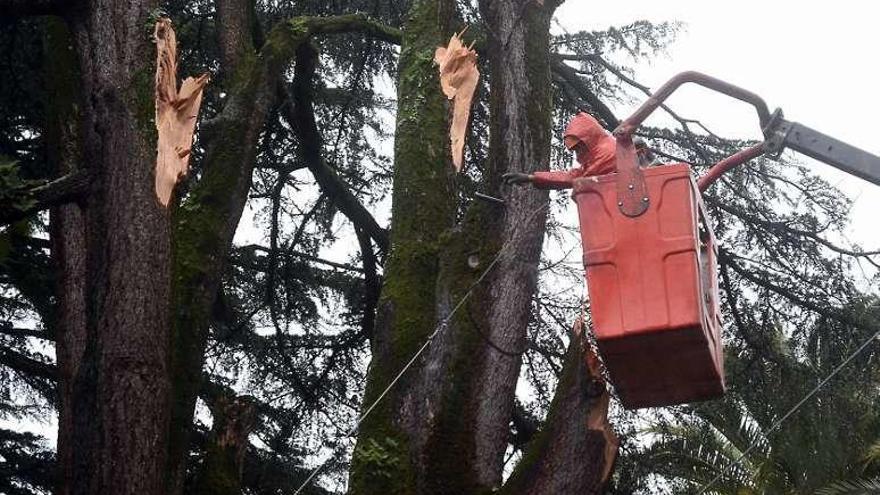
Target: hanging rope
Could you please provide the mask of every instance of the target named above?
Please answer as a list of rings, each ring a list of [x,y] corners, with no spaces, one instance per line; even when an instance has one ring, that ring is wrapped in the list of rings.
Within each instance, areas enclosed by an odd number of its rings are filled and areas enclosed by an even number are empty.
[[[380,394],[357,420],[352,428],[347,432],[346,436],[352,436],[357,432],[360,426],[367,417],[384,398],[429,346],[437,335],[449,324],[456,312],[460,309],[476,288],[486,277],[501,258],[515,236],[511,235],[488,266],[476,280],[471,284],[466,292],[456,304],[448,315],[442,319],[420,347]],[[335,456],[335,454],[314,468],[310,474],[293,494],[298,495],[322,470]],[[516,226],[515,232],[529,224],[538,213],[550,206],[549,202],[530,213],[526,220]]]
[[[814,396],[829,381],[835,376],[871,343],[880,336],[880,330],[877,330],[874,334],[865,341],[841,363],[833,369],[831,373],[818,384],[787,412],[782,417],[772,424],[768,430],[764,433],[765,437],[768,436],[777,429],[802,406]],[[736,466],[758,445],[758,441],[755,441],[731,464],[722,469],[716,476],[700,489],[697,495],[701,495],[705,493],[732,468]]]

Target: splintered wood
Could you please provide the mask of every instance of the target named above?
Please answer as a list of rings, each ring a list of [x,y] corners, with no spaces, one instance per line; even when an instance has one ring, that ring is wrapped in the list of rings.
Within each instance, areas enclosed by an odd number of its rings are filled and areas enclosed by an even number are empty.
[[[157,49],[157,65],[155,79],[156,128],[158,132],[157,157],[155,175],[155,189],[157,197],[163,206],[168,206],[175,185],[186,176],[196,120],[201,103],[203,90],[210,76],[206,73],[196,78],[191,77],[184,80],[179,90],[177,88],[177,47],[176,36],[169,19],[161,18],[156,23],[153,36]]]
[[[599,398],[599,404],[591,410],[587,419],[587,425],[590,430],[601,432],[605,440],[605,446],[601,480],[603,485],[609,481],[617,454],[619,442],[608,420],[608,411],[610,396],[605,390]],[[601,372],[601,365],[598,356],[593,350],[588,348],[585,357],[587,369],[591,378],[605,384]]]
[[[584,339],[583,358],[588,380],[597,386],[601,391],[594,406],[590,408],[586,420],[588,430],[599,432],[604,439],[604,449],[602,462],[597,464],[602,467],[600,483],[603,487],[610,478],[617,456],[619,445],[619,441],[608,419],[608,411],[610,399],[610,395],[605,386],[605,380],[602,374],[602,366],[598,356],[593,348]],[[583,339],[585,328],[583,316],[575,321],[572,331],[576,339]]]
[[[476,66],[477,53],[472,49],[473,44],[469,47],[464,46],[460,37],[463,32],[452,36],[447,47],[438,47],[435,52],[434,62],[439,65],[441,87],[448,99],[453,100],[453,116],[450,128],[450,134],[453,163],[457,171],[461,171],[463,164],[463,153],[471,104],[479,77],[479,72]]]

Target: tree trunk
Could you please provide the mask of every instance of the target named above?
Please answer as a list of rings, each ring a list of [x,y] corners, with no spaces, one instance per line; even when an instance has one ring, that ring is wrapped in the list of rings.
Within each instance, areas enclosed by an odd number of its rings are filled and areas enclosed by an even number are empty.
[[[618,442],[607,419],[609,396],[600,368],[598,357],[583,337],[583,323],[579,320],[575,325],[562,373],[544,426],[531,441],[524,455],[502,491],[503,495],[548,495],[565,493],[590,495],[603,493],[616,459]]]
[[[89,194],[80,205],[64,206],[53,213],[55,253],[61,272],[58,359],[61,376],[59,458],[62,464],[60,493],[164,494],[165,462],[167,456],[170,383],[168,369],[170,277],[170,214],[158,202],[154,191],[155,143],[152,59],[144,54],[153,52],[145,28],[155,1],[119,2],[97,0],[71,18],[71,30],[78,59],[81,93],[88,96],[80,101],[82,163],[86,163],[93,178]]]
[[[441,91],[437,69],[433,62],[435,47],[445,44],[451,34],[455,8],[452,0],[417,0],[412,7],[404,30],[399,63],[397,124],[395,136],[391,254],[385,268],[385,278],[378,308],[372,345],[372,358],[364,400],[366,405],[376,400],[398,372],[432,332],[439,318],[436,293],[440,263],[441,235],[454,224],[455,200],[448,133],[447,103]],[[440,381],[427,388],[420,384],[434,370],[442,371],[443,366],[419,362],[376,408],[363,424],[354,456],[349,491],[356,495],[421,493],[428,477],[425,449],[442,386]],[[449,493],[465,493],[456,489],[457,484],[449,487]]]
[[[534,2],[530,0],[481,1],[481,11],[490,32],[489,54],[492,71],[491,98],[490,170],[498,174],[505,172],[529,172],[548,169],[551,128],[550,23],[557,2]],[[564,368],[546,422],[502,490],[508,495],[550,495],[559,493],[600,494],[616,457],[617,441],[607,420],[608,394],[600,374],[597,358],[583,341],[579,325],[572,337]],[[536,291],[537,268],[545,226],[547,194],[529,187],[513,187],[507,196],[502,236],[510,246],[510,255],[501,258],[492,279],[488,322],[489,338],[500,348],[523,349],[531,299]],[[481,471],[486,477],[500,477],[500,460],[506,446],[507,422],[511,416],[513,391],[520,365],[519,357],[491,350],[479,361],[484,367],[481,395],[474,400],[481,405],[477,443],[482,441],[483,463]]]
[[[231,392],[216,386],[217,390],[206,395],[206,401],[212,413],[213,424],[205,446],[205,457],[191,493],[195,495],[240,495],[242,488],[242,474],[245,456],[249,443],[248,437],[255,427],[257,422],[258,411],[253,398],[248,396],[237,396]]]
[[[521,354],[526,344],[526,329],[537,284],[537,271],[545,229],[548,195],[546,191],[514,186],[506,190],[504,216],[499,223],[492,214],[483,218],[481,224],[498,230],[498,237],[506,246],[488,282],[486,329],[487,338],[495,345],[481,347],[482,353],[477,356],[474,373],[480,376],[471,401],[478,406],[475,421],[477,468],[481,483],[490,487],[500,483],[503,457],[508,441],[510,419],[513,413],[515,388],[521,365]],[[548,169],[550,156],[551,118],[551,82],[549,66],[549,28],[554,9],[552,2],[537,2],[530,0],[495,1],[480,3],[482,16],[489,32],[488,55],[491,69],[490,142],[488,182],[490,188],[497,190],[501,174],[508,172],[529,172]]]
[[[217,2],[218,21],[224,28],[218,32],[228,99],[219,116],[204,159],[202,177],[174,214],[174,239],[172,297],[173,318],[171,334],[172,404],[171,437],[169,463],[169,493],[179,493],[183,490],[195,403],[200,389],[206,347],[209,335],[210,312],[220,286],[222,270],[250,188],[258,137],[269,109],[274,101],[274,81],[277,73],[270,70],[267,60],[256,51],[248,28],[251,24],[249,2],[241,0],[221,0]]]
[[[448,107],[442,105],[437,69],[426,63],[434,49],[448,40],[450,15],[438,15],[431,2],[416,3],[405,31],[400,70],[392,226],[392,255],[387,268],[373,344],[373,359],[365,402],[369,405],[440,322],[449,317],[460,299],[469,297],[437,335],[428,350],[365,423],[356,448],[351,487],[353,493],[478,493],[500,487],[502,468],[531,299],[534,292],[545,219],[546,192],[521,189],[509,194],[507,211],[481,203],[472,204],[461,223],[454,225],[451,216],[456,198],[449,179]],[[549,160],[550,109],[548,29],[552,9],[534,8],[519,20],[504,20],[511,41],[493,40],[490,44],[492,95],[491,157],[484,178],[489,191],[498,190],[502,172],[546,166]],[[470,292],[470,288],[500,255],[488,278]]]
[[[354,456],[350,490],[354,494],[479,494],[501,487],[503,455],[507,446],[515,393],[545,227],[548,193],[530,188],[512,188],[505,196],[505,208],[474,201],[458,224],[451,218],[457,202],[448,154],[448,108],[443,105],[435,67],[428,66],[433,48],[446,43],[449,31],[450,5],[433,2],[416,2],[407,25],[401,52],[392,216],[392,254],[387,267],[377,319],[365,407],[372,403],[438,326],[440,330],[426,351],[363,423]],[[549,31],[554,4],[518,1],[483,3],[483,15],[488,26],[491,92],[490,157],[484,173],[484,191],[499,191],[501,174],[510,171],[529,171],[548,168],[551,129]],[[571,401],[585,377],[564,380],[555,403],[558,410],[585,405],[585,409],[555,412],[552,432],[572,432],[569,451],[583,452],[585,414],[605,415],[592,401]],[[566,459],[577,472],[546,473],[554,481],[528,487],[520,482],[510,488],[510,493],[554,493],[554,487],[585,486],[570,481],[589,478],[592,469],[601,474],[606,464],[598,457],[594,465],[591,459]],[[551,447],[534,454],[551,464],[559,463]],[[583,366],[569,369],[569,376],[585,371]],[[546,438],[562,441],[561,435],[541,434]],[[606,446],[604,439],[589,445]],[[579,351],[579,339],[570,353]]]
[[[55,292],[58,296],[57,316],[53,322],[56,338],[56,357],[58,368],[59,423],[57,448],[58,472],[57,493],[72,493],[70,486],[74,479],[74,458],[75,446],[73,442],[74,418],[72,409],[74,389],[73,385],[84,350],[86,339],[86,315],[82,308],[86,307],[85,279],[85,234],[83,212],[81,204],[71,203],[50,209],[50,235],[52,242],[52,256],[57,271]],[[46,129],[47,154],[58,175],[78,171],[81,162],[80,117],[77,109],[81,108],[78,76],[78,66],[70,32],[63,20],[53,17],[46,20],[45,46],[47,98],[45,106],[47,118]]]

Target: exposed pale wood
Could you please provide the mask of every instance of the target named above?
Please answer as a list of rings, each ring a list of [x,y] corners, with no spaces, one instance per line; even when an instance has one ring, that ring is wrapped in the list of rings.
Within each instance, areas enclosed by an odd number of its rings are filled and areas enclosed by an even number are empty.
[[[155,187],[157,197],[163,206],[168,206],[175,185],[187,175],[194,131],[204,88],[210,78],[207,73],[195,78],[190,77],[184,80],[179,90],[177,88],[177,47],[176,36],[169,19],[161,18],[155,23],[154,38],[157,49],[157,62],[155,82],[156,126],[158,134]]]
[[[532,441],[522,461],[517,466],[502,491],[502,495],[538,495],[573,494],[596,495],[603,493],[616,461],[619,442],[607,418],[609,396],[596,353],[584,337],[584,323],[579,319],[574,326],[564,366],[547,419],[541,430]]]
[[[589,379],[600,388],[601,392],[588,411],[586,422],[589,431],[598,433],[604,440],[604,454],[598,461],[596,465],[601,467],[600,486],[605,486],[610,479],[618,451],[619,441],[608,419],[608,409],[611,395],[605,390],[600,361],[595,351],[588,346],[584,345],[584,356],[585,366]],[[583,339],[584,324],[582,319],[578,319],[573,330],[577,338]]]
[[[463,153],[471,104],[479,78],[479,72],[476,66],[477,53],[471,48],[464,46],[460,36],[464,32],[452,35],[446,47],[438,47],[435,52],[434,61],[439,65],[441,88],[448,99],[453,100],[453,116],[450,128],[450,135],[453,163],[457,171],[461,171],[463,164]]]

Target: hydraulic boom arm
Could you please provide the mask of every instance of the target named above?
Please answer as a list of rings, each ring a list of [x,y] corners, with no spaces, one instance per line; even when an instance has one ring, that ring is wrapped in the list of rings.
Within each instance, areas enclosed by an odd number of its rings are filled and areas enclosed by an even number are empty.
[[[780,109],[770,114],[764,100],[754,93],[726,82],[701,73],[691,71],[678,74],[662,86],[638,109],[615,129],[614,134],[620,141],[629,142],[634,131],[668,96],[684,83],[695,83],[751,104],[756,108],[765,141],[761,144],[733,155],[713,166],[699,182],[700,190],[704,190],[722,174],[733,167],[763,154],[776,159],[786,147],[880,186],[880,157],[860,149],[798,123],[785,120]]]
[[[765,137],[766,153],[772,157],[777,157],[786,147],[810,157],[828,164],[843,171],[880,186],[880,157],[843,142],[799,123],[786,121],[779,116],[775,125],[765,131]]]

